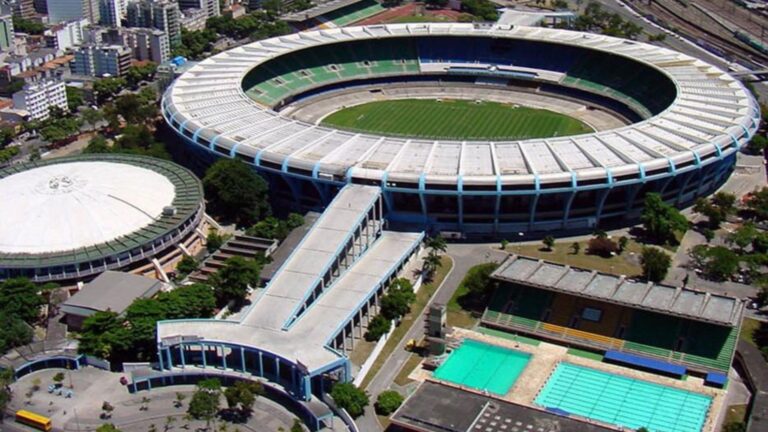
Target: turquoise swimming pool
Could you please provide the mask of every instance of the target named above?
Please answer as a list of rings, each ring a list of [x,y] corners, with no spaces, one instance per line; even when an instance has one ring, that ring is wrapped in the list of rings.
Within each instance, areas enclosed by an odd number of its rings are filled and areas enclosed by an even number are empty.
[[[465,339],[459,347],[453,351],[435,372],[434,376],[439,379],[480,390],[485,390],[498,395],[505,395],[513,385],[530,360],[531,354],[484,343],[470,339]]]
[[[560,363],[535,400],[535,404],[547,408],[556,408],[570,413],[615,425],[635,429],[646,426],[650,431],[667,432],[698,432],[702,430],[712,401],[710,396],[618,375],[568,363]]]

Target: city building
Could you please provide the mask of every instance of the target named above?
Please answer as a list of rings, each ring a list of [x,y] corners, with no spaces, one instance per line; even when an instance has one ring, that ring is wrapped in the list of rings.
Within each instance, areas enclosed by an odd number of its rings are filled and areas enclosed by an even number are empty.
[[[87,155],[50,159],[10,167],[0,171],[0,218],[6,222],[0,229],[0,278],[27,277],[37,282],[56,281],[64,284],[90,279],[108,270],[121,271],[168,281],[167,274],[184,255],[199,253],[209,226],[204,211],[202,184],[192,172],[169,161],[132,155],[111,155]]]
[[[123,30],[123,45],[132,49],[134,59],[139,60],[149,60],[159,65],[170,60],[170,46],[168,37],[163,31],[151,28],[127,28]]]
[[[74,20],[75,21],[62,22],[53,26],[45,30],[44,35],[46,47],[64,51],[79,45],[83,43],[84,39],[84,30],[89,24],[88,20],[84,19]]]
[[[221,15],[220,5],[219,0],[178,0],[179,7],[182,11],[186,9],[200,9],[205,11],[207,17],[213,17]]]
[[[100,14],[100,24],[108,27],[118,28],[122,25],[121,21],[124,14],[122,10],[121,0],[99,0]]]
[[[32,2],[34,11],[39,14],[46,15],[48,14],[48,11],[47,0],[33,0]]]
[[[305,32],[257,42],[218,54],[186,71],[163,96],[162,113],[202,168],[220,156],[244,160],[272,182],[275,202],[298,208],[323,208],[346,183],[378,185],[384,189],[390,226],[402,229],[426,229],[458,236],[493,239],[557,230],[574,232],[625,226],[639,219],[647,193],[658,192],[666,202],[681,208],[718,189],[733,171],[738,151],[754,136],[760,121],[760,109],[749,91],[737,79],[699,59],[658,46],[606,36],[555,29],[517,27],[492,30],[470,24],[433,23],[417,27],[396,24]],[[411,139],[320,128],[281,112],[295,102],[310,104],[338,90],[346,92],[367,86],[359,94],[370,94],[371,89],[397,88],[410,79],[437,88],[447,82],[473,93],[481,88],[501,92],[513,89],[549,96],[553,104],[576,99],[588,110],[598,109],[626,119],[596,132],[547,139],[489,140]],[[360,69],[345,65],[371,65]]]
[[[10,13],[4,13],[0,18],[0,52],[6,52],[13,51],[15,39],[12,16]]]
[[[81,47],[74,52],[75,57],[71,65],[72,74],[76,75],[100,77],[108,76],[117,77],[122,76],[130,66],[132,54],[131,50],[126,47],[118,45],[97,45],[89,44]]]
[[[127,9],[127,27],[136,27],[155,28],[164,31],[168,36],[171,47],[176,47],[180,45],[181,41],[181,25],[180,27],[181,14],[177,3],[166,0],[142,0],[129,3]]]
[[[65,21],[71,21],[85,18],[92,24],[100,23],[99,4],[99,0],[48,0],[47,6],[48,12],[49,22],[53,24]]]
[[[34,7],[33,0],[17,0],[12,6],[14,16],[19,16],[25,19],[32,19],[36,18],[36,12]]]
[[[189,31],[195,31],[204,30],[206,26],[206,22],[208,18],[207,14],[204,10],[200,9],[186,9],[181,12],[180,25],[181,27],[186,29]]]
[[[141,298],[150,298],[162,291],[166,291],[168,287],[165,283],[157,279],[116,271],[105,271],[86,284],[72,296],[65,301],[60,306],[69,330],[74,331],[80,330],[84,320],[98,312],[111,312],[122,315],[134,300]]]
[[[16,109],[24,110],[28,112],[31,119],[38,120],[46,120],[49,116],[49,109],[54,106],[66,111],[68,109],[65,85],[63,82],[49,81],[45,81],[39,83],[26,85],[23,90],[19,91],[13,95],[13,102]]]

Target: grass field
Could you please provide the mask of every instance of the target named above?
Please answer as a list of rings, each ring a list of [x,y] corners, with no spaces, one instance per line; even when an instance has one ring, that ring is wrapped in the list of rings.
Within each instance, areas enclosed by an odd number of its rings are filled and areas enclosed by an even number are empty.
[[[376,133],[384,135],[439,139],[515,139],[538,138],[573,135],[591,132],[591,128],[578,120],[555,112],[492,102],[479,102],[463,100],[436,100],[406,99],[372,102],[343,109],[330,115],[323,120],[324,124],[338,128]]]

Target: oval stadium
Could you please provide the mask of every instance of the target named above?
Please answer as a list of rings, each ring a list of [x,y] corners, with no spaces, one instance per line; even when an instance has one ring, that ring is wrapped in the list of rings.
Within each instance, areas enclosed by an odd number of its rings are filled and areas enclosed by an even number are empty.
[[[591,229],[625,225],[640,216],[644,196],[653,191],[680,208],[717,189],[732,172],[738,150],[748,142],[758,127],[759,107],[744,86],[725,72],[698,59],[657,46],[600,35],[544,28],[489,26],[473,24],[393,24],[304,32],[265,40],[229,50],[197,64],[179,77],[163,96],[162,112],[167,122],[185,142],[185,150],[201,168],[219,157],[240,158],[266,177],[276,198],[298,208],[322,208],[347,183],[381,186],[389,222],[395,228],[456,232],[469,237],[498,237],[509,233]],[[490,100],[509,107],[529,107],[577,119],[585,128],[569,134],[556,129],[482,135],[481,118],[462,135],[446,116],[445,127],[436,127],[430,119],[428,132],[408,134],[412,129],[352,129],[326,122],[354,107],[396,99],[462,100],[480,105]]]
[[[188,170],[168,161],[134,155],[84,155],[38,161],[8,167],[0,171],[0,217],[5,222],[0,229],[0,279],[26,277],[36,282],[85,280],[108,270],[117,270],[167,279],[165,273],[185,254],[193,253],[200,248],[205,234],[204,203],[201,182]]]

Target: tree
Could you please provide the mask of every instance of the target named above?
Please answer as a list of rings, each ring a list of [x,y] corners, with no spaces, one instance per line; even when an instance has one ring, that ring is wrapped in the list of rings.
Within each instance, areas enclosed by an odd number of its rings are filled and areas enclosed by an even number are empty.
[[[381,415],[387,416],[397,410],[404,400],[403,396],[396,391],[392,390],[386,390],[379,394],[375,406],[376,412]]]
[[[81,88],[70,86],[65,86],[67,101],[68,109],[72,112],[76,112],[78,108],[84,104],[84,92]]]
[[[40,293],[40,288],[26,278],[14,278],[6,280],[0,284],[0,311],[4,315],[17,317],[27,323],[34,323],[38,318],[40,314],[40,308],[45,302]]]
[[[52,380],[56,386],[61,386],[61,385],[65,378],[65,376],[63,372],[57,372],[52,378]]]
[[[127,82],[131,87],[135,87],[142,81],[147,81],[151,80],[155,73],[157,69],[157,65],[152,62],[148,62],[141,65],[131,67],[127,69],[125,76]]]
[[[368,325],[367,330],[364,336],[365,340],[369,342],[373,342],[378,341],[381,337],[389,332],[391,328],[391,321],[387,319],[381,315],[375,315],[371,320]]]
[[[699,198],[696,202],[693,208],[694,211],[707,217],[709,224],[709,228],[715,230],[719,228],[721,224],[727,217],[735,212],[735,207],[736,197],[732,194],[724,192],[719,192],[710,199]]]
[[[250,289],[258,286],[262,265],[259,261],[252,259],[248,259],[238,256],[233,256],[225,261],[224,267],[220,269],[209,278],[209,282],[214,288],[214,293],[219,307],[223,307],[230,302],[234,302],[234,308],[238,309],[244,304]]]
[[[552,251],[553,247],[555,243],[555,239],[552,235],[548,235],[543,238],[542,242],[544,245],[547,251]]]
[[[96,97],[98,103],[102,103],[118,94],[127,85],[127,81],[123,78],[108,77],[100,79],[94,82],[93,87]]]
[[[184,255],[176,266],[176,270],[181,277],[185,276],[193,272],[198,269],[199,265],[198,261],[192,256]]]
[[[422,269],[422,273],[426,281],[431,280],[435,272],[438,268],[442,266],[442,261],[439,255],[431,253],[428,253],[423,259]]]
[[[748,195],[748,199],[746,203],[747,208],[752,214],[754,218],[760,221],[768,220],[768,187],[764,187],[761,189],[755,191]]]
[[[381,312],[383,316],[389,320],[397,320],[409,312],[412,304],[417,298],[413,290],[412,284],[407,279],[399,278],[392,283],[386,295],[381,298]]]
[[[78,349],[80,353],[91,355],[102,358],[109,359],[115,353],[125,348],[124,343],[128,341],[123,326],[124,320],[115,313],[110,311],[99,311],[84,320],[78,339],[79,340]]]
[[[14,381],[14,374],[12,369],[0,369],[0,413],[5,413],[6,409],[10,403],[12,399],[13,395],[10,388],[10,384]],[[0,415],[0,422],[1,424],[5,415]]]
[[[437,236],[432,237],[428,237],[425,243],[426,247],[432,252],[436,254],[445,253],[447,250],[447,243],[445,239],[442,235],[438,234]]]
[[[747,222],[732,233],[728,236],[727,240],[730,244],[734,244],[738,246],[741,252],[743,253],[745,248],[752,244],[753,240],[758,236],[758,232],[754,224],[750,222]]]
[[[189,415],[198,420],[205,420],[207,429],[219,410],[220,406],[221,389],[220,383],[216,378],[203,380],[199,382],[193,395],[189,403],[188,410]]]
[[[240,159],[220,159],[207,170],[203,180],[204,190],[210,211],[225,220],[234,222],[240,226],[250,226],[260,219],[270,215],[271,209],[267,199],[268,187],[266,182]]]
[[[734,252],[727,248],[720,246],[708,248],[706,254],[705,271],[708,277],[714,280],[721,281],[729,279],[739,269],[739,258]]]
[[[17,317],[5,314],[0,314],[0,352],[6,352],[12,348],[29,344],[33,338],[33,330],[31,326]]]
[[[688,227],[688,221],[676,208],[664,202],[659,194],[655,193],[648,193],[644,202],[644,208],[641,217],[646,233],[657,242],[661,244],[672,242],[676,242],[676,233],[684,234]]]
[[[224,396],[230,410],[237,410],[242,418],[247,418],[250,414],[257,397],[264,394],[263,386],[260,382],[244,381],[237,381],[234,385],[227,388],[224,392]]]
[[[96,432],[123,432],[111,423],[106,423],[101,425],[96,429]]]
[[[621,254],[626,248],[629,242],[629,239],[625,236],[621,236],[618,241],[618,253]]]
[[[100,110],[91,108],[84,108],[80,113],[83,120],[94,128],[96,127],[98,123],[104,120],[104,115]]]
[[[83,153],[89,154],[104,153],[108,153],[112,152],[112,148],[110,147],[108,142],[106,138],[100,135],[96,135],[91,139],[86,147],[83,151]]]
[[[640,259],[644,277],[646,280],[658,283],[662,281],[666,276],[671,265],[671,259],[669,255],[659,249],[652,247],[644,247],[642,250]]]
[[[581,248],[580,243],[576,242],[573,242],[571,245],[571,249],[573,254],[576,255],[578,255],[580,251]]]
[[[14,14],[12,19],[13,27],[13,31],[21,33],[26,33],[32,35],[41,35],[45,32],[45,27],[43,23],[37,20],[25,19],[20,16]]]
[[[708,244],[709,243],[713,240],[715,236],[715,232],[711,229],[710,228],[706,228],[702,230],[702,234],[705,238]]]
[[[498,268],[498,263],[492,262],[477,265],[469,269],[462,282],[462,285],[466,288],[468,292],[478,297],[485,297],[491,293],[493,287],[491,283],[490,275]]]
[[[353,383],[338,383],[333,386],[331,393],[331,396],[338,407],[344,409],[354,418],[361,416],[364,412],[364,408],[369,405],[369,398],[365,391],[356,387]]]
[[[750,153],[755,154],[759,154],[763,152],[768,146],[768,138],[764,135],[760,134],[756,134],[749,142],[747,148]]]
[[[206,238],[206,248],[210,254],[218,250],[224,243],[226,239],[223,235],[218,232],[218,230],[212,228],[210,229]]]
[[[507,246],[509,245],[509,241],[505,239],[502,239],[500,243],[500,249],[502,250],[506,250]]]
[[[252,236],[270,239],[284,240],[292,230],[304,224],[304,218],[299,214],[295,213],[291,213],[286,220],[281,220],[275,217],[270,216],[258,222],[246,230],[246,234]]]

